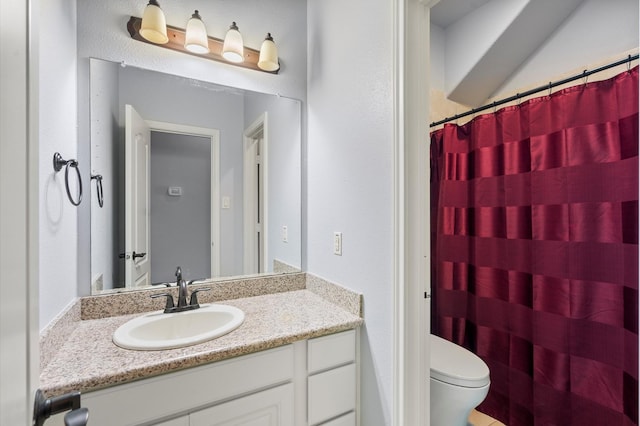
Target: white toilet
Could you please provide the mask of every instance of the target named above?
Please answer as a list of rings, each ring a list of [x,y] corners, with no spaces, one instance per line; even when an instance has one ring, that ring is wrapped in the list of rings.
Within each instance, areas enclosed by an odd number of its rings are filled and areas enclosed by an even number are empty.
[[[430,412],[431,426],[467,426],[467,419],[471,411],[483,401],[488,393],[490,384],[489,369],[485,362],[472,352],[460,346],[432,334],[430,341],[431,351],[430,388]]]

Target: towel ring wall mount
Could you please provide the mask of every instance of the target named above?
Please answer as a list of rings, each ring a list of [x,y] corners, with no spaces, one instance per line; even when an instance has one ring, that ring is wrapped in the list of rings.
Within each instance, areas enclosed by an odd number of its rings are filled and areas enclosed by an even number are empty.
[[[53,167],[55,172],[59,172],[65,166],[65,184],[67,195],[71,203],[75,206],[79,206],[82,200],[83,190],[81,175],[78,166],[78,161],[74,159],[64,160],[59,152],[55,152],[53,156]],[[75,169],[76,171],[78,182],[78,195],[77,200],[74,200],[70,190],[69,183],[69,169],[70,167]]]

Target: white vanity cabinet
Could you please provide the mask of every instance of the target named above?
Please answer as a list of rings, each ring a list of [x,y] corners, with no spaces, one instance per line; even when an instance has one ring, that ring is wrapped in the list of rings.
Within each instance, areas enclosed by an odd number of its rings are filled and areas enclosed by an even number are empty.
[[[356,426],[357,387],[357,368],[356,329],[237,357],[83,394],[81,406],[89,408],[89,426],[155,425],[160,426],[309,426],[323,425],[332,426]],[[45,426],[63,425],[62,414],[48,420]]]

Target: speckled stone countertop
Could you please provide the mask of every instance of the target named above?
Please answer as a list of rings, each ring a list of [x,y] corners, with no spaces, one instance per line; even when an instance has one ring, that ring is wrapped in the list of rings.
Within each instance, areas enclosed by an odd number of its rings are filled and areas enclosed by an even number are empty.
[[[237,329],[228,334],[204,343],[177,349],[157,351],[139,351],[123,349],[112,343],[112,334],[122,324],[139,315],[140,313],[82,320],[73,323],[73,328],[43,366],[40,377],[40,387],[49,397],[76,390],[86,392],[178,370],[251,353],[306,339],[355,328],[363,323],[362,317],[327,299],[327,292],[321,293],[317,291],[319,278],[313,277],[313,288],[253,296],[216,302],[238,307],[246,313],[244,323]],[[343,292],[341,288],[328,285],[323,288],[337,289],[338,293]]]

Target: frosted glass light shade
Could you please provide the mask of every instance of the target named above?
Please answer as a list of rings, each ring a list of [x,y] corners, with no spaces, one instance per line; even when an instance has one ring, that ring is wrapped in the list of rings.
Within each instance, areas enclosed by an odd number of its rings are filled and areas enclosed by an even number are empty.
[[[185,48],[191,52],[198,54],[205,54],[209,52],[208,39],[205,26],[197,10],[194,13],[187,24],[185,36]]]
[[[168,41],[166,26],[166,20],[163,12],[156,0],[150,0],[144,11],[142,19],[141,28],[139,32],[141,36],[152,43],[161,44],[166,44]]]
[[[258,63],[258,67],[263,70],[268,71],[275,71],[279,69],[278,53],[277,48],[269,32],[266,37],[261,46]]]
[[[222,52],[222,56],[228,61],[236,63],[240,63],[244,61],[244,51],[242,35],[241,35],[235,22],[233,22],[226,34],[224,41]]]

